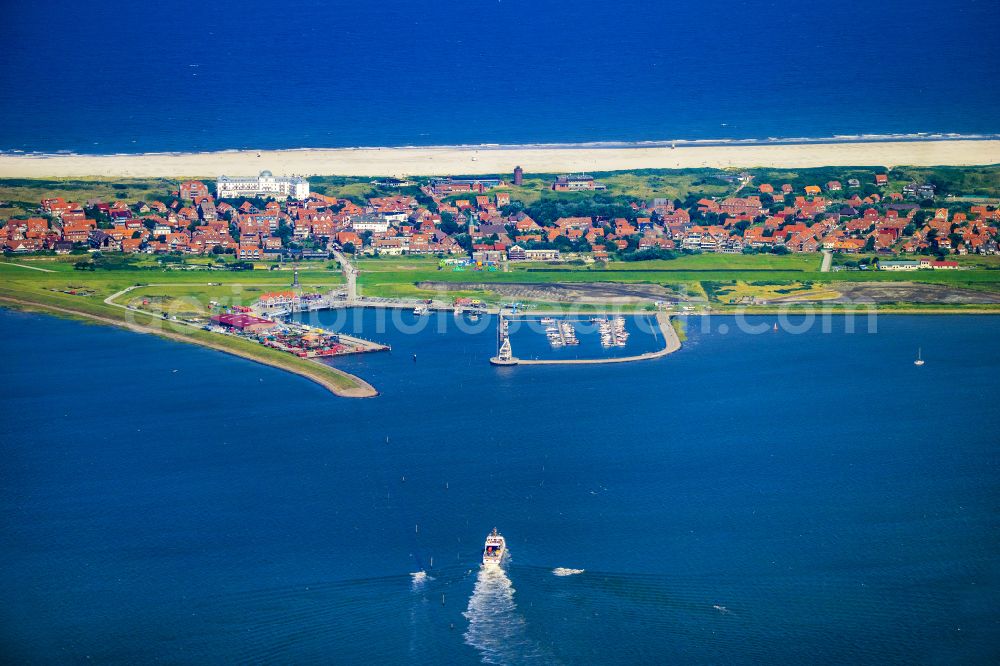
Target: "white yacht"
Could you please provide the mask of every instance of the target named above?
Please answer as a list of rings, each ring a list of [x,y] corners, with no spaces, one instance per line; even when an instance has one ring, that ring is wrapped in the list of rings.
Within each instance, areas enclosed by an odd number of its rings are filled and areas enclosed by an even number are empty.
[[[484,566],[487,565],[499,566],[504,558],[506,553],[506,543],[504,537],[498,533],[495,527],[486,539],[484,547],[482,562]]]

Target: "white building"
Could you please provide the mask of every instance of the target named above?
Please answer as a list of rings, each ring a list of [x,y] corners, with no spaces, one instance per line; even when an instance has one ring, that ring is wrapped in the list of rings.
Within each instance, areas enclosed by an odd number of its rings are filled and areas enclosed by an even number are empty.
[[[352,216],[350,223],[353,230],[358,233],[366,231],[370,231],[374,233],[386,233],[389,227],[389,221],[383,217],[369,214]]]
[[[234,177],[220,176],[217,182],[216,195],[218,199],[229,198],[254,197],[273,197],[277,199],[285,199],[289,198],[303,200],[309,196],[310,190],[308,180],[302,177],[276,177],[269,171],[262,171],[258,177]]]
[[[525,257],[527,261],[558,261],[560,258],[560,251],[553,249],[529,249],[524,251]]]

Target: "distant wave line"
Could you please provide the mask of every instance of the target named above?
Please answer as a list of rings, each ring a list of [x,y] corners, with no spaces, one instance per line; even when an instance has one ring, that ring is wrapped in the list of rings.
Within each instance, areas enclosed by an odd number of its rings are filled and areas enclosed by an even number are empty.
[[[242,153],[247,152],[276,153],[291,152],[410,150],[428,150],[433,151],[450,150],[473,151],[606,149],[640,148],[746,146],[858,143],[960,141],[1000,140],[1000,133],[965,134],[942,132],[917,132],[913,133],[869,133],[812,137],[721,138],[695,139],[664,139],[633,141],[595,141],[573,142],[489,143],[438,144],[430,145],[411,144],[376,146],[293,146],[278,148],[262,148],[249,146],[238,148],[222,148],[215,150],[174,150],[137,152],[83,153],[67,150],[45,151],[27,151],[20,149],[0,149],[0,155],[37,158],[58,157],[125,157],[144,156],[155,157],[168,156],[172,157]]]

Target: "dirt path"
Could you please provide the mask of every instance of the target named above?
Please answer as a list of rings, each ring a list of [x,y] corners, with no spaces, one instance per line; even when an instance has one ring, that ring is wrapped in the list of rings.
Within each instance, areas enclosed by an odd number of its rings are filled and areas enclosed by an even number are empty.
[[[50,273],[55,273],[56,271],[49,269],[34,266],[11,262],[5,262],[4,261],[5,265],[9,265],[27,269]]]

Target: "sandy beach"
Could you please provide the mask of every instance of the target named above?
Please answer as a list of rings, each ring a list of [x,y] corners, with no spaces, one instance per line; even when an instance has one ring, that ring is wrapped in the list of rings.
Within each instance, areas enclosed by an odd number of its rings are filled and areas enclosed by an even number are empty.
[[[496,174],[509,172],[519,164],[528,173],[587,172],[656,168],[669,169],[700,167],[725,168],[851,166],[890,166],[980,165],[1000,163],[1000,140],[883,141],[788,144],[641,146],[470,146],[222,151],[201,153],[164,153],[101,155],[0,155],[0,177],[194,177],[213,178],[219,175],[248,175],[265,169],[284,175],[402,176],[416,175]]]

